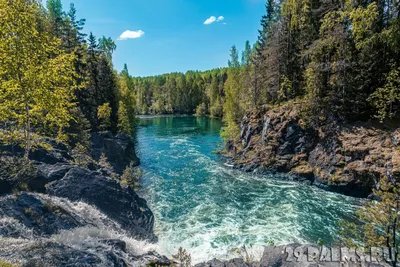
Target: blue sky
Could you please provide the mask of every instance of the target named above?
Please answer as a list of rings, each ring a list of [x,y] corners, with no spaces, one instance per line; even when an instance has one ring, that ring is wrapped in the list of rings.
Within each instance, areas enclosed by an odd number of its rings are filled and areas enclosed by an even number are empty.
[[[183,72],[190,70],[206,70],[227,65],[230,46],[235,45],[242,51],[246,40],[256,42],[261,17],[265,11],[264,6],[265,0],[62,0],[64,9],[68,11],[71,1],[76,5],[78,18],[86,18],[85,32],[92,31],[97,38],[102,36],[111,37],[117,43],[117,49],[113,56],[114,67],[120,71],[126,62],[131,75],[138,76],[148,76],[178,71]]]

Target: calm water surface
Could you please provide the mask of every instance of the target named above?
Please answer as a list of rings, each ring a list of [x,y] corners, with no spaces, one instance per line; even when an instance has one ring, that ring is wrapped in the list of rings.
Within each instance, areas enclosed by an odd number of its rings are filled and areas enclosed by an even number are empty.
[[[259,175],[244,173],[225,166],[219,156],[213,153],[221,144],[220,133],[221,121],[216,119],[189,117],[142,117],[137,131],[138,151],[144,173],[141,192],[146,199],[156,218],[155,233],[159,238],[158,251],[170,257],[181,246],[190,252],[194,263],[216,257],[221,258],[232,257],[231,250],[243,245],[250,247],[254,256],[260,256],[263,246],[272,241],[276,244],[285,244],[293,242],[314,243],[321,239],[328,245],[337,241],[337,222],[341,220],[354,220],[353,213],[358,204],[358,200],[297,183],[279,180],[279,175]]]

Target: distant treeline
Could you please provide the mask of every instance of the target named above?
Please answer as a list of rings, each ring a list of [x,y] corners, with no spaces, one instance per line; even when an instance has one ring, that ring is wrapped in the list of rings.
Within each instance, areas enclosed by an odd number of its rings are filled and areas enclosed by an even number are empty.
[[[131,78],[135,89],[137,108],[138,114],[169,114],[178,113],[191,114],[195,113],[197,107],[200,115],[204,115],[208,114],[215,117],[221,117],[222,113],[224,94],[224,87],[227,77],[227,69],[214,69],[214,70],[203,72],[190,71],[185,74],[181,73],[174,73],[151,77],[141,78]],[[204,107],[201,111],[202,105]]]
[[[238,123],[247,110],[267,104],[275,106],[294,99],[300,99],[305,102],[303,114],[305,121],[311,126],[315,127],[333,120],[365,120],[371,118],[377,118],[382,121],[392,118],[399,109],[400,91],[400,24],[399,11],[400,5],[398,1],[378,0],[355,1],[351,0],[293,0],[281,1],[267,0],[266,5],[266,12],[261,21],[261,28],[257,42],[252,47],[248,41],[241,55],[233,45],[227,68],[203,72],[176,73],[144,78],[133,78],[138,114],[156,113],[196,113],[200,115],[223,116],[227,124],[226,135],[232,138],[238,133]]]

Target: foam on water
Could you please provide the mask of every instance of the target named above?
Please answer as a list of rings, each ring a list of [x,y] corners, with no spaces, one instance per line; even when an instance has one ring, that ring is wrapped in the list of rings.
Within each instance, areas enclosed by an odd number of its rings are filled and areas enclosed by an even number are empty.
[[[256,257],[262,255],[262,247],[272,241],[277,244],[316,242],[322,238],[327,245],[337,241],[337,222],[341,220],[352,220],[357,203],[354,199],[321,190],[294,182],[282,181],[280,175],[260,175],[244,173],[228,167],[212,152],[218,147],[220,123],[214,120],[185,117],[181,118],[142,118],[142,124],[137,133],[139,152],[144,172],[142,193],[155,215],[155,232],[159,239],[157,251],[168,256],[173,255],[181,246],[191,252],[194,263],[211,259],[215,257],[224,259],[234,256],[232,249],[245,245]]]
[[[30,247],[39,245],[48,242],[54,242],[81,251],[92,253],[99,257],[106,266],[110,266],[111,262],[98,248],[113,250],[112,246],[103,241],[107,239],[113,239],[125,241],[127,248],[127,253],[122,253],[125,261],[133,264],[137,264],[137,260],[133,259],[131,255],[141,255],[154,250],[158,247],[154,244],[151,244],[145,241],[140,241],[133,238],[127,233],[115,222],[102,213],[94,207],[82,202],[71,202],[65,199],[41,194],[31,193],[44,204],[59,207],[64,210],[77,221],[84,222],[87,226],[75,228],[71,230],[62,230],[58,233],[47,237],[35,236],[32,230],[26,227],[15,219],[6,217],[0,219],[0,228],[16,229],[18,238],[0,238],[0,253],[12,262],[20,262],[19,257],[14,253]],[[14,196],[6,196],[5,198]]]

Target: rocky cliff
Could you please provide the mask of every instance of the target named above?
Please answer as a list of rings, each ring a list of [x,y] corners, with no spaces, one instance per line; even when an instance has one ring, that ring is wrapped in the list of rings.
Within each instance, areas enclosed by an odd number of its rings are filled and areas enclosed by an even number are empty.
[[[269,171],[286,172],[293,174],[292,178],[309,182],[325,189],[359,197],[367,197],[372,191],[378,180],[384,176],[394,176],[400,174],[400,126],[387,128],[378,123],[340,124],[332,123],[316,130],[307,128],[301,118],[301,103],[292,103],[284,106],[271,108],[266,107],[261,110],[256,110],[247,114],[243,119],[240,126],[241,131],[239,139],[226,142],[226,152],[233,160],[235,167],[249,172],[253,171],[262,172]]]
[[[94,164],[89,169],[75,164],[70,152],[66,146],[50,140],[45,141],[52,149],[37,149],[31,153],[29,162],[23,161],[21,148],[4,145],[0,146],[0,259],[26,266],[141,266],[153,262],[161,263],[169,260],[155,253],[149,253],[144,248],[145,244],[157,241],[153,231],[154,217],[145,200],[139,197],[131,188],[121,185],[118,176],[109,177],[100,165]],[[119,174],[132,160],[134,166],[139,162],[135,154],[134,146],[130,137],[120,135],[115,137],[103,133],[92,135],[94,159],[97,154],[106,154],[114,171]]]

